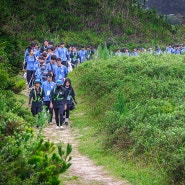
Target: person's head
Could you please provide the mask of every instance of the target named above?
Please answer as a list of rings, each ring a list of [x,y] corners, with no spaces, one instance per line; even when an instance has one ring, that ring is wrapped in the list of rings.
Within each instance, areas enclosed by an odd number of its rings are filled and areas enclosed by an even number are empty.
[[[64,86],[66,87],[70,87],[71,85],[71,80],[68,78],[66,78],[64,82]]]
[[[35,42],[34,50],[35,49],[37,49],[37,51],[39,47],[38,42]]]
[[[116,51],[116,52],[120,52],[120,48],[119,47]]]
[[[46,70],[46,65],[44,63],[40,65],[40,70],[42,71]]]
[[[56,55],[51,55],[51,63],[55,63],[57,58]]]
[[[50,48],[52,53],[53,52],[55,51],[55,46],[53,46]]]
[[[75,46],[73,49],[73,52],[77,52],[77,50]]]
[[[45,50],[42,54],[42,55],[44,59],[45,61],[47,57],[47,52]]]
[[[51,74],[48,74],[47,77],[47,81],[50,82],[52,81],[52,77]]]
[[[36,43],[35,42],[31,42],[30,45],[31,48],[34,49]]]
[[[83,50],[84,52],[85,48],[84,45],[83,47],[82,45],[81,50]]]
[[[54,42],[53,41],[49,41],[48,44],[48,46],[54,46]]]
[[[64,42],[61,42],[60,46],[61,46],[63,49],[65,45]]]
[[[72,47],[70,46],[68,49],[69,53],[70,52],[72,51]]]
[[[62,87],[63,83],[63,81],[61,80],[57,80],[56,83],[57,87]]]
[[[57,65],[60,66],[62,65],[62,59],[61,58],[57,58],[56,61],[57,61]]]
[[[30,46],[28,49],[29,56],[30,54],[31,56],[34,55],[34,51]]]
[[[129,52],[128,48],[125,48],[125,53],[128,53]]]
[[[48,45],[48,40],[44,40],[44,41],[43,45],[47,47]]]
[[[41,81],[38,79],[36,79],[34,83],[35,88],[39,88],[41,84]]]
[[[40,64],[40,65],[44,63],[45,60],[43,56],[39,56],[38,59],[38,60]]]
[[[135,49],[132,51],[137,52],[137,48],[133,48]]]
[[[91,50],[91,46],[89,44],[87,47],[87,50]]]
[[[47,48],[47,53],[51,53],[52,51],[52,46],[49,45]]]

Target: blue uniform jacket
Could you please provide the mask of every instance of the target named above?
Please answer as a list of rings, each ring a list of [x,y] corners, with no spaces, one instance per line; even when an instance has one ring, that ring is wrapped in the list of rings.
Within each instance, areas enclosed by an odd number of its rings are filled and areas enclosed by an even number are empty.
[[[26,66],[26,70],[35,70],[35,65],[37,62],[36,58],[33,54],[33,56],[30,56],[30,55],[26,57],[25,60],[27,64]]]
[[[63,65],[59,67],[58,66],[56,76],[56,80],[63,80],[63,78],[66,78],[68,73],[68,70],[66,66]]]
[[[40,70],[42,69],[38,68],[35,73],[36,79],[40,79],[40,80],[42,83],[47,80],[47,76],[48,72],[45,68],[45,70]]]
[[[80,56],[80,61],[83,62],[86,60],[87,55],[87,51],[85,50],[81,50],[78,52],[79,58]]]
[[[58,54],[59,58],[63,59],[61,60],[63,61],[67,61],[67,58],[68,52],[67,48],[58,48]]]
[[[48,71],[52,71],[56,77],[57,71],[57,69],[58,67],[56,63],[52,64],[53,63],[47,63],[46,68]],[[52,67],[51,68],[51,66],[52,66]]]
[[[56,84],[52,81],[51,82],[45,81],[44,83],[43,81],[42,87],[44,91],[45,97],[44,96],[44,101],[50,101],[50,94],[53,88],[55,88]]]

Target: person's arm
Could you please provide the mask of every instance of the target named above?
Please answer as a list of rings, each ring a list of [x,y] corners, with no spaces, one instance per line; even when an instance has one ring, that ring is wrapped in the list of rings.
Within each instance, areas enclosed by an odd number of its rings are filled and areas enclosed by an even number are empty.
[[[42,100],[44,100],[45,94],[43,87],[42,90],[42,95],[41,93]]]
[[[67,108],[67,98],[68,94],[67,90],[63,88],[64,94],[64,110],[68,109]]]
[[[50,94],[50,107],[52,110],[53,106],[53,98],[52,100],[53,94],[53,88]]]
[[[31,100],[33,97],[33,93],[34,89],[33,88],[30,92],[29,96],[29,100],[28,104],[31,104]]]
[[[76,104],[77,104],[77,102],[75,98],[75,92],[73,88],[71,90],[71,96]]]

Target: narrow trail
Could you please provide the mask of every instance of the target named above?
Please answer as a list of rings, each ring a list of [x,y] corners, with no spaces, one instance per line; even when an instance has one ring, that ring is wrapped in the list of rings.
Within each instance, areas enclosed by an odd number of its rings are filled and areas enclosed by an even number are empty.
[[[78,140],[74,138],[78,137],[78,135],[76,135],[71,131],[70,126],[65,126],[65,130],[56,130],[55,128],[55,124],[46,127],[43,132],[45,137],[51,141],[56,144],[60,143],[64,143],[65,144],[70,143],[72,146],[72,155],[71,153],[72,159],[72,166],[70,167],[68,175],[70,176],[74,176],[78,177],[76,181],[77,182],[67,182],[67,185],[75,185],[79,184],[86,185],[93,185],[91,184],[98,185],[127,185],[131,184],[126,181],[119,181],[110,176],[103,168],[102,166],[96,166],[88,157],[81,155],[78,151]]]
[[[53,118],[53,125],[47,125],[43,130],[43,134],[45,138],[45,140],[49,140],[55,144],[56,145],[60,143],[62,143],[66,146],[69,142],[72,146],[72,152],[71,154],[72,158],[72,162],[71,160],[72,165],[69,169],[65,176],[65,178],[63,174],[61,177],[66,185],[130,185],[130,183],[126,181],[120,181],[111,176],[104,170],[103,166],[98,166],[92,161],[87,157],[79,153],[78,148],[79,144],[79,140],[78,139],[80,135],[71,130],[70,125],[70,123],[67,127],[66,125],[63,130],[56,130],[55,120]],[[28,96],[29,92],[29,90],[25,90],[21,93],[27,96]]]

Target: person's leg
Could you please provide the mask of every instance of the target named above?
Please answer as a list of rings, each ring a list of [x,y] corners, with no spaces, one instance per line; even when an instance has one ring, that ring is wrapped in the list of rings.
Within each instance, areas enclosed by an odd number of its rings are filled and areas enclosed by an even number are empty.
[[[35,74],[35,70],[32,70],[31,73],[31,84],[30,82],[31,88],[34,84],[34,80]]]
[[[36,107],[31,107],[31,111],[33,116],[37,115],[36,114]]]
[[[49,115],[50,113],[49,119],[49,123],[52,124],[53,113],[53,109],[50,108],[50,101],[44,101],[44,105],[46,106],[46,111],[48,112],[49,109]]]
[[[59,126],[59,108],[54,108],[55,115],[56,125]]]
[[[60,124],[61,128],[64,121],[63,116],[64,110],[64,106],[62,106],[59,108],[60,120]]]
[[[68,124],[69,118],[70,110],[68,109],[64,112],[66,112],[65,123],[67,126]]]
[[[27,77],[26,75],[27,82],[29,86],[30,89],[31,86],[31,80],[32,74],[31,70],[27,70]]]
[[[47,113],[49,109],[49,104],[50,106],[49,102],[50,103],[49,101],[44,101],[44,105],[46,108]]]
[[[49,108],[50,120],[49,119],[50,123],[51,124],[52,124],[53,114],[53,109]]]

